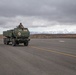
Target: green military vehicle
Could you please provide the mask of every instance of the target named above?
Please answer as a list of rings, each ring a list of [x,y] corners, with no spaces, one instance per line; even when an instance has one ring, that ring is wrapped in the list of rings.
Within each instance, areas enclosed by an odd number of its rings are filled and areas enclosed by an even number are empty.
[[[4,44],[8,44],[7,45],[11,42],[12,42],[12,46],[15,46],[20,44],[21,43],[22,43],[26,46],[28,46],[29,40],[30,42],[29,36],[30,38],[30,33],[28,29],[29,28],[24,28],[21,22],[20,25],[18,27],[11,30],[3,31],[3,36],[6,37],[2,40],[4,40]]]

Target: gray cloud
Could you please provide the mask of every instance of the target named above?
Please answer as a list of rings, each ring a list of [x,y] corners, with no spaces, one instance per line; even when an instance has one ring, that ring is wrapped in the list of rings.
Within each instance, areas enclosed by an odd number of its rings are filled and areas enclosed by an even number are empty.
[[[32,20],[28,22],[25,23],[30,24],[31,24],[30,26],[31,28],[32,23],[31,21],[34,21],[34,19],[43,19],[45,22],[45,20],[50,22],[54,21],[52,22],[56,22],[56,23],[51,23],[47,24],[47,25],[51,24],[49,25],[53,25],[57,23],[58,22],[59,23],[62,25],[62,24],[67,25],[71,24],[70,25],[74,24],[75,26],[76,22],[76,1],[74,0],[0,0],[0,17],[1,15],[0,22],[0,26],[5,26],[5,24],[7,25],[9,21],[10,23],[10,24],[17,21],[15,21],[17,19],[16,17],[19,16],[29,17],[34,17],[33,20],[31,19],[33,18],[29,19]],[[44,26],[45,28],[45,25],[40,26],[42,27]],[[35,26],[33,25],[33,27],[37,27]],[[20,21],[19,18],[18,20]],[[3,16],[3,20],[2,18]],[[14,20],[14,19],[14,18],[16,19]]]

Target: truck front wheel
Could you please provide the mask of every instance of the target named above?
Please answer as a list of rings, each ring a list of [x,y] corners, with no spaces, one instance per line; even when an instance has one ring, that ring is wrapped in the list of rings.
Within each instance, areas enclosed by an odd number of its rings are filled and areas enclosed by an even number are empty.
[[[28,41],[26,42],[24,42],[24,46],[28,46]]]

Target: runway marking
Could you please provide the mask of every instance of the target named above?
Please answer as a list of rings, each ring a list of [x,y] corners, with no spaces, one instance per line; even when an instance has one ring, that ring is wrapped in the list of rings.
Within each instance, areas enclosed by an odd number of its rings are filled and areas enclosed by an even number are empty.
[[[42,48],[41,48],[34,46],[30,46],[30,47],[41,50],[50,52],[59,54],[72,57],[76,58],[76,55],[68,54],[69,53],[60,52],[53,50],[49,50]]]
[[[64,42],[66,42],[62,40],[58,41],[62,43]]]

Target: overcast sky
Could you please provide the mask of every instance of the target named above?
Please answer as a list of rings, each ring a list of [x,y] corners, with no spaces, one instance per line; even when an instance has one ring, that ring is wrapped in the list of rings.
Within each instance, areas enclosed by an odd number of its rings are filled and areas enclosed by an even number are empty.
[[[38,31],[43,32],[54,32],[52,33],[56,32],[54,33],[61,32],[65,32],[76,33],[76,0],[0,0],[0,33],[2,33],[2,31],[16,27],[18,24],[19,26],[20,21],[24,26],[24,27],[28,27],[31,32],[33,31],[38,32],[36,31],[40,32]]]

